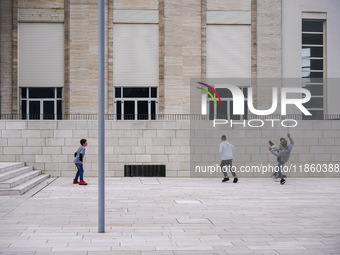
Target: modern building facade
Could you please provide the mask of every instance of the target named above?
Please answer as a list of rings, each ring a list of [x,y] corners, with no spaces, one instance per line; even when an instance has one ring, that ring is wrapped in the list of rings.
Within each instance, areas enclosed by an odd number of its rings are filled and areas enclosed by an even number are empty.
[[[268,82],[251,82],[254,105],[259,109],[267,109],[271,103],[271,87],[290,86],[307,88],[313,97],[305,106],[319,120],[325,115],[339,115],[340,111],[338,96],[340,92],[338,67],[340,63],[340,32],[338,28],[340,5],[338,0],[176,0],[106,0],[105,24],[105,66],[105,111],[116,124],[109,127],[125,132],[131,131],[137,140],[145,135],[146,131],[135,131],[140,128],[153,129],[147,135],[161,138],[156,146],[163,146],[158,152],[146,149],[121,151],[122,155],[115,159],[120,164],[112,166],[114,176],[122,176],[122,166],[128,162],[138,163],[153,162],[167,164],[172,176],[187,176],[187,159],[181,159],[175,164],[169,156],[171,146],[178,146],[176,153],[188,155],[189,138],[188,124],[144,123],[145,120],[157,121],[162,114],[190,114],[190,79],[231,78],[264,79]],[[64,124],[73,115],[79,115],[80,120],[98,112],[97,48],[98,44],[98,2],[94,0],[1,0],[0,26],[1,60],[1,119],[34,120],[52,120],[68,130],[66,139],[59,141],[60,153],[65,155],[62,162],[70,162],[71,148],[64,152],[63,146],[74,144],[78,137],[71,129],[80,129],[83,135],[90,136],[93,123],[88,131],[83,124]],[[53,162],[53,157],[33,157],[32,151],[25,156],[3,157],[2,161],[21,160],[36,163]],[[198,97],[199,103],[206,104],[210,113],[217,113],[208,97]],[[29,122],[19,125],[20,130],[29,129],[40,125]],[[66,165],[59,165],[50,170],[56,175],[62,175],[61,170]],[[118,142],[119,137],[112,133],[112,143]],[[54,138],[61,138],[61,131],[54,131]],[[142,140],[142,146],[152,146],[150,141]],[[36,149],[36,154],[44,154],[44,148]],[[169,126],[169,132],[156,131]],[[49,131],[58,124],[47,124]],[[144,154],[139,159],[129,154]],[[52,141],[40,141],[42,147]],[[229,115],[230,107],[221,111]],[[27,137],[22,143],[27,146],[29,142]],[[135,145],[129,139],[127,146]],[[23,152],[23,148],[17,150],[17,155]],[[231,99],[226,96],[225,100],[230,104]],[[157,154],[157,160],[153,159],[152,154]],[[94,160],[91,169],[96,169]],[[9,124],[6,129],[16,126]],[[173,131],[177,128],[185,130]]]
[[[339,107],[332,107],[337,101],[339,86],[332,81],[326,82],[324,78],[338,78],[340,32],[337,28],[338,21],[339,1],[333,0],[292,1],[272,0],[240,0],[168,1],[164,0],[132,1],[108,0],[106,6],[106,114],[189,114],[190,78],[304,78],[302,85],[310,90],[313,98],[308,106],[316,114],[339,114]],[[97,30],[98,24],[97,1],[77,1],[67,0],[45,1],[19,0],[15,1],[3,0],[1,4],[1,114],[20,114],[22,119],[38,118],[40,114],[45,114],[47,118],[63,119],[62,114],[97,114]],[[253,83],[255,89],[254,102],[260,107],[267,102],[269,90]]]

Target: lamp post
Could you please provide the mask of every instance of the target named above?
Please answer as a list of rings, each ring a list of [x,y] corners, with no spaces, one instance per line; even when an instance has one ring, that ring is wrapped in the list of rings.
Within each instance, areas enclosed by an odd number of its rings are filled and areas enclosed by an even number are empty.
[[[105,233],[105,120],[104,116],[105,112],[105,102],[104,91],[105,87],[104,83],[105,79],[105,43],[104,45],[105,37],[105,0],[98,0],[98,233]]]

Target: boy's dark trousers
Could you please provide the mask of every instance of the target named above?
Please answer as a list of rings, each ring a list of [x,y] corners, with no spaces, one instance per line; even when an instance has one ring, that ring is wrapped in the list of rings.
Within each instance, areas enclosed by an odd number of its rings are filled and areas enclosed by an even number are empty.
[[[282,170],[284,166],[284,162],[281,161],[281,158],[280,161],[278,163],[278,169],[277,174],[278,178],[283,179],[284,177],[282,173]]]
[[[227,170],[230,169],[231,174],[232,172],[233,177],[236,177],[236,173],[233,171],[232,164],[232,160],[223,160],[222,159],[221,164],[220,166],[223,173],[226,178],[227,176]],[[225,168],[222,167],[226,166],[225,167]]]

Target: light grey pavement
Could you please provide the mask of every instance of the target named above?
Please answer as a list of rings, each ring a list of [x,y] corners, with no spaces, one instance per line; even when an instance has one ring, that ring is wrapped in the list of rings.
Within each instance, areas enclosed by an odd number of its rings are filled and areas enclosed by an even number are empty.
[[[286,184],[282,186],[268,178],[241,178],[239,183],[221,183],[221,179],[155,178],[127,178],[106,178],[106,233],[101,234],[97,233],[97,178],[86,179],[88,186],[72,185],[72,178],[58,178],[44,189],[32,196],[40,187],[22,196],[8,197],[0,197],[0,254],[38,255],[43,254],[87,254],[91,255],[104,254],[190,254],[198,255],[219,254],[340,254],[340,179],[296,179],[288,178]]]

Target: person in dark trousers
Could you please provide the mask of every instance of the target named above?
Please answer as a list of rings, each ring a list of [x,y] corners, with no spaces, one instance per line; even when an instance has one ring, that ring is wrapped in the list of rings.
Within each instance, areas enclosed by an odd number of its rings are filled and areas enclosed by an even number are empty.
[[[235,173],[232,168],[232,163],[234,146],[230,143],[227,140],[226,136],[222,134],[221,141],[219,148],[219,152],[221,153],[221,164],[220,166],[224,175],[224,179],[221,181],[224,182],[229,181],[229,178],[227,174],[227,169],[229,168],[234,178],[233,184],[238,182],[238,179]]]
[[[287,143],[286,139],[284,138],[280,138],[280,144],[278,148],[275,147],[274,142],[273,144],[270,140],[269,143],[272,147],[272,150],[274,150],[278,152],[279,153],[283,148],[282,144],[286,142]],[[271,176],[275,179],[279,178],[278,176],[278,172],[276,172]],[[282,157],[277,157],[277,161],[280,162],[281,158]],[[284,177],[286,176],[284,175],[283,175]]]
[[[83,162],[85,155],[85,148],[87,145],[87,140],[85,139],[81,139],[80,142],[81,145],[75,153],[75,155],[74,162],[77,168],[77,172],[75,177],[73,181],[73,184],[86,185],[88,184],[83,180],[84,169],[83,166]],[[78,183],[78,179],[79,177],[79,181]]]
[[[293,146],[294,146],[294,142],[289,133],[287,135],[290,141],[290,143],[291,144],[287,145],[287,141],[282,141],[281,145],[282,147],[282,149],[278,151],[274,150],[273,151],[271,147],[269,147],[269,149],[274,156],[279,157],[280,157],[278,164],[278,176],[281,180],[280,179],[280,184],[282,185],[286,183],[286,181],[283,176],[282,174],[282,170],[285,163],[289,160]]]

